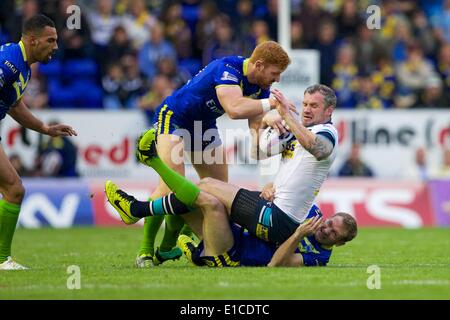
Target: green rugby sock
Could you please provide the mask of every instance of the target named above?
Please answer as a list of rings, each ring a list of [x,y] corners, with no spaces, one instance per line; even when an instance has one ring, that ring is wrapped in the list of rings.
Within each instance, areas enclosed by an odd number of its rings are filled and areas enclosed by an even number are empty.
[[[6,261],[7,257],[11,255],[11,246],[13,237],[15,232],[16,226],[18,220],[20,209],[20,205],[10,203],[0,198],[0,263]]]
[[[196,185],[186,178],[166,165],[159,157],[156,157],[151,160],[149,164],[160,176],[166,184],[176,195],[179,200],[189,207],[193,207],[196,200],[200,191],[200,190]]]
[[[157,216],[153,217],[147,217],[145,218],[143,239],[142,237],[139,251],[139,255],[146,254],[154,255],[154,246],[156,237],[160,227],[164,219],[164,216]]]
[[[184,225],[184,219],[178,216],[165,216],[165,230],[163,239],[160,246],[160,251],[169,251],[176,246],[176,241],[177,243],[178,236]]]

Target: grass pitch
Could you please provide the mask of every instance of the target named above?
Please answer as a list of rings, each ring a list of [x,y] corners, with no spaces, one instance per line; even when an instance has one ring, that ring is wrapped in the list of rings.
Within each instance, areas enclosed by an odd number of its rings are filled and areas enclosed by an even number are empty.
[[[26,271],[0,272],[0,300],[11,299],[203,299],[422,299],[450,299],[450,228],[419,229],[415,230],[397,229],[379,229],[361,228],[356,239],[342,247],[335,248],[329,266],[322,268],[227,268],[223,269],[201,268],[190,265],[185,258],[150,269],[137,269],[133,266],[134,260],[143,231],[132,227],[119,228],[17,229],[13,246],[14,256],[18,262],[31,268]],[[367,268],[376,264],[380,269],[381,289],[368,289],[367,282],[370,275]],[[68,279],[73,273],[67,268],[74,264],[80,268],[80,289],[71,290],[67,288]]]

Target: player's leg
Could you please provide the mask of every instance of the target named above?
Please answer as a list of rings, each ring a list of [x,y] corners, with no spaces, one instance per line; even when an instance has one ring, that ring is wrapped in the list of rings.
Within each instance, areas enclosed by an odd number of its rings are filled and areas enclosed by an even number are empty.
[[[25,191],[20,178],[14,168],[10,163],[2,147],[0,145],[0,192],[3,197],[0,201],[0,270],[25,269],[24,267],[11,260],[11,245],[19,215],[21,205]]]
[[[183,155],[183,142],[180,137],[169,134],[162,134],[158,136],[157,150],[158,154],[165,162],[169,167],[184,176],[184,164],[181,160]],[[163,216],[156,216],[154,217],[147,217],[144,226],[144,235],[140,247],[138,260],[148,259],[148,256],[155,256],[154,245],[157,233],[164,218]],[[171,252],[177,240],[174,241],[174,245],[170,245],[168,239],[172,239],[171,234],[176,233],[176,237],[185,222],[181,218],[177,217],[180,222],[176,225],[176,221],[171,224],[166,222],[163,242],[159,251],[158,254],[160,258],[157,261],[158,264],[168,259],[179,257],[180,253],[178,249],[175,253]],[[167,194],[171,191],[166,185],[162,179],[161,179],[157,187],[151,195],[151,199],[157,199]],[[177,159],[173,159],[174,150],[180,150],[181,153],[177,153]],[[139,265],[138,261],[136,261],[136,265]]]
[[[225,253],[232,248],[234,243],[229,221],[224,205],[215,197],[205,192],[200,192],[198,199],[197,197],[196,205],[200,207],[203,215],[203,239],[205,247],[204,255],[209,256],[217,256]]]
[[[200,178],[211,177],[224,181],[228,181],[228,169],[226,163],[222,160],[225,159],[225,153],[223,148],[220,144],[217,148],[212,148],[215,146],[208,147],[211,151],[207,151],[207,155],[220,160],[206,165],[203,158],[203,151],[195,151],[190,153],[192,163]],[[184,219],[178,216],[172,216],[170,215],[165,217],[166,228],[164,233],[164,237],[160,247],[161,251],[168,251],[175,247],[179,234],[191,236],[192,232],[189,226],[196,222],[201,220],[197,219],[193,221],[190,221],[192,216],[186,217],[190,223],[187,225],[184,224]],[[201,218],[201,213],[197,213]],[[200,160],[198,164],[196,160]]]

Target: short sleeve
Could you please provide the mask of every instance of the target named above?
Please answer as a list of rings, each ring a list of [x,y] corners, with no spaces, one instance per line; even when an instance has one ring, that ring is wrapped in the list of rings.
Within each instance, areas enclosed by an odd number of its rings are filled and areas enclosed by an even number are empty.
[[[328,264],[328,259],[326,259],[323,257],[321,257],[321,255],[313,253],[301,253],[303,258],[303,262],[305,266],[326,266],[327,262]]]
[[[217,69],[215,76],[215,86],[228,85],[237,85],[239,86],[243,78],[242,74],[236,69],[229,65],[225,64],[220,68]]]

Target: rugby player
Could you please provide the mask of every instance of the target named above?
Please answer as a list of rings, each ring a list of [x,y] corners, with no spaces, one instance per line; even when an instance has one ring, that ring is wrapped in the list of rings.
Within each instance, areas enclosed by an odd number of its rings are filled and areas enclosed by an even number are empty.
[[[0,47],[0,121],[8,114],[22,126],[53,137],[62,136],[73,136],[78,134],[73,128],[64,124],[46,125],[32,114],[21,99],[31,76],[30,66],[35,62],[48,63],[57,48],[57,33],[53,21],[46,16],[38,14],[30,18],[24,23],[21,41],[17,43],[9,43]],[[27,268],[11,259],[11,245],[25,191],[20,178],[8,159],[2,147],[0,145],[0,192],[2,196],[0,203],[0,270],[22,270]]]

